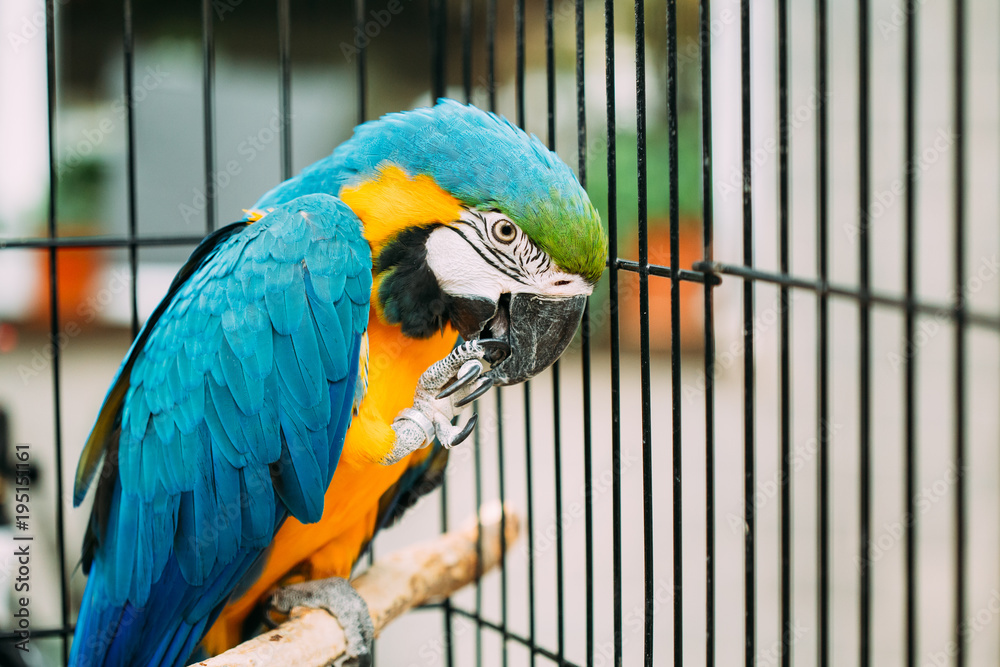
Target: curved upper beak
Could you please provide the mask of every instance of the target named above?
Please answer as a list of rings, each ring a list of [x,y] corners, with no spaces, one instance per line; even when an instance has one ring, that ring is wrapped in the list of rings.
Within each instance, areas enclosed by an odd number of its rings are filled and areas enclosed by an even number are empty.
[[[511,354],[495,365],[487,374],[499,386],[516,384],[536,376],[557,360],[572,341],[579,324],[587,302],[587,296],[578,296],[555,298],[517,292],[509,297],[506,338],[511,348]]]

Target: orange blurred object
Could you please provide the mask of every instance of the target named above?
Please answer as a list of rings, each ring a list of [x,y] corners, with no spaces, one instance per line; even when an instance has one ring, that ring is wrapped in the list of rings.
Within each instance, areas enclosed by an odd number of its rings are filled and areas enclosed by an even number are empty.
[[[61,327],[74,320],[81,326],[92,323],[93,318],[84,316],[87,300],[94,295],[98,278],[105,262],[105,254],[102,250],[89,248],[58,248],[56,252],[58,315]],[[33,281],[35,285],[33,307],[29,323],[47,328],[50,324],[50,305],[51,291],[49,251],[44,250],[37,253],[37,280]]]
[[[663,277],[649,276],[649,314],[650,350],[656,352],[669,351],[671,344],[671,279]],[[683,280],[680,285],[680,338],[682,351],[697,351],[704,347],[704,323],[703,288],[701,284]],[[621,345],[626,349],[638,350],[640,346],[639,275],[631,271],[620,271],[619,276],[619,308]],[[690,269],[693,263],[703,258],[702,228],[697,218],[681,218],[679,233],[679,268]],[[648,236],[649,263],[670,267],[670,234],[668,221],[650,221]],[[638,257],[638,238],[631,242],[630,257]]]

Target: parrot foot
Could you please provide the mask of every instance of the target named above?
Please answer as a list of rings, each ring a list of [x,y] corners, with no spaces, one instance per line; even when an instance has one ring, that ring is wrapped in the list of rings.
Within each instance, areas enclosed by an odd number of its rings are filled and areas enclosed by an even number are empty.
[[[366,602],[345,578],[333,577],[327,579],[315,580],[291,585],[278,589],[270,599],[270,608],[287,615],[295,607],[322,609],[333,615],[344,630],[347,641],[347,651],[343,656],[333,663],[335,667],[371,667],[373,663],[372,658],[372,647],[374,639],[374,625]]]
[[[431,443],[436,437],[445,448],[455,447],[469,437],[478,421],[475,414],[462,428],[451,423],[460,409],[485,393],[494,385],[493,378],[483,377],[484,363],[496,364],[510,354],[510,347],[506,342],[492,339],[469,340],[457,347],[446,357],[429,367],[420,378],[415,393],[413,407],[402,410],[391,425],[397,436],[392,449],[382,462],[385,466],[395,463],[413,451]]]

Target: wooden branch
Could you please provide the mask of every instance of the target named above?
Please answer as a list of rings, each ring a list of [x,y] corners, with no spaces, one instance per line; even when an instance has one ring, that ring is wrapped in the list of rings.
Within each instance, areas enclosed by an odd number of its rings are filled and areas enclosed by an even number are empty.
[[[477,524],[474,518],[460,529],[381,558],[351,583],[367,602],[377,634],[393,620],[413,607],[449,596],[477,578]],[[216,657],[197,663],[201,667],[254,667],[279,664],[322,667],[340,656],[347,649],[344,631],[333,616],[323,610],[295,608],[287,622]],[[519,536],[520,520],[515,513],[496,502],[480,507],[480,517],[483,529],[482,550],[482,572],[488,571],[502,560],[500,533],[501,517],[505,514],[506,546],[510,546]]]

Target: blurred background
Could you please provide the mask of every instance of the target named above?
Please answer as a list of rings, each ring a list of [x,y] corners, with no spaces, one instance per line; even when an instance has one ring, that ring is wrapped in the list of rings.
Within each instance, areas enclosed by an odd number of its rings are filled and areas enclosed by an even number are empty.
[[[290,0],[289,98],[283,106],[279,11],[274,2],[228,0],[133,3],[134,55],[127,95],[122,5],[118,0],[53,0],[55,77],[46,77],[46,5],[38,0],[1,0],[0,5],[0,441],[9,483],[14,444],[29,444],[33,467],[32,651],[20,657],[29,665],[59,665],[62,640],[41,631],[73,622],[85,579],[76,563],[89,507],[73,508],[65,491],[71,488],[76,460],[134,329],[153,311],[176,271],[207,229],[234,221],[283,175],[283,159],[294,174],[347,139],[359,120],[431,103],[435,53],[443,57],[446,94],[518,119],[515,2],[366,0],[361,27],[351,3]],[[872,319],[873,659],[876,665],[902,664],[904,649],[904,360],[911,355],[917,368],[918,608],[917,664],[953,665],[955,493],[953,392],[955,331],[948,306],[954,299],[954,6],[946,0],[871,0],[870,233],[872,291],[901,299],[904,287],[904,175],[915,173],[917,300],[941,307],[918,316],[916,347],[906,346],[903,309],[875,306]],[[455,598],[455,605],[555,652],[563,623],[565,658],[573,664],[612,664],[612,428],[621,434],[624,665],[640,664],[642,654],[643,546],[638,275],[619,273],[620,346],[611,337],[608,279],[602,280],[591,305],[592,353],[577,344],[560,364],[557,405],[551,370],[531,384],[481,401],[478,440],[453,452],[445,501],[437,491],[376,542],[375,556],[432,535],[472,514],[477,500],[497,497],[501,460],[507,501],[532,514],[533,552],[523,540],[512,548],[505,590],[497,573]],[[965,54],[966,304],[987,323],[967,329],[966,438],[968,665],[996,664],[1000,656],[1000,409],[1000,224],[1000,70],[1000,6],[988,0],[967,0],[962,42]],[[816,293],[791,291],[793,636],[783,640],[797,665],[817,665],[817,432],[831,442],[831,664],[854,664],[858,652],[859,309],[856,300],[831,298],[830,422],[817,424]],[[736,665],[744,652],[743,364],[755,365],[757,461],[757,663],[779,664],[779,294],[774,284],[756,284],[755,355],[742,350],[741,280],[727,275],[715,292],[716,662]],[[555,136],[548,136],[544,3],[524,2],[524,123],[580,174],[605,220],[609,197],[606,75],[613,73],[619,256],[638,260],[636,42],[633,3],[612,2],[614,45],[606,48],[604,3],[584,2],[583,70],[586,138],[578,161],[576,1],[553,1]],[[681,285],[683,533],[684,580],[672,580],[670,280],[650,277],[655,664],[667,664],[674,645],[672,591],[683,586],[685,664],[705,664],[706,561],[704,316],[701,284]],[[855,290],[859,284],[858,17],[854,3],[829,3],[829,227],[830,281]],[[790,274],[817,279],[817,83],[815,2],[789,0]],[[742,264],[740,3],[736,0],[711,2],[714,254],[717,261]],[[753,248],[758,269],[778,271],[777,0],[751,3],[750,26]],[[413,613],[394,624],[377,644],[379,665],[508,664],[530,664],[526,647],[465,616],[435,609]],[[698,2],[677,1],[680,268],[702,259],[702,149]],[[665,0],[645,5],[649,262],[670,265]],[[916,22],[916,160],[904,160],[904,37],[910,21]],[[11,630],[14,565],[9,524],[0,544],[0,629]],[[586,658],[585,509],[593,511],[594,655]],[[614,354],[621,362],[621,424],[612,420],[611,371]],[[204,17],[212,22],[214,79],[205,95]],[[584,493],[583,424],[593,432],[591,492]],[[53,286],[45,240],[88,239],[59,249]],[[583,413],[584,358],[592,367],[592,411]],[[563,600],[557,600],[556,535],[563,539]],[[552,449],[557,415],[563,449],[558,471]],[[12,520],[10,485],[3,492],[3,522]],[[492,78],[487,50],[492,23],[496,42]],[[445,31],[434,31],[435,11],[444,11]],[[554,508],[558,473],[563,513]],[[134,223],[135,258],[126,242]],[[60,567],[70,585],[63,601]],[[129,100],[135,132],[130,151]]]

